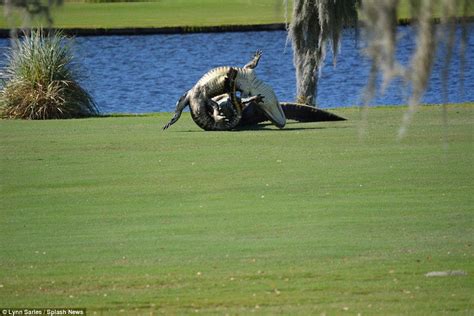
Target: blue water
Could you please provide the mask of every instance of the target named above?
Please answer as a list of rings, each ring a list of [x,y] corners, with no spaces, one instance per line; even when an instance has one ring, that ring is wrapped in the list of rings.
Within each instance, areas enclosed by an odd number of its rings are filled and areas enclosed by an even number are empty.
[[[140,113],[166,111],[172,111],[180,95],[193,86],[200,77],[211,68],[223,65],[241,66],[249,61],[254,51],[258,49],[264,50],[264,54],[256,70],[258,76],[272,86],[281,101],[295,100],[295,73],[292,61],[292,46],[286,42],[286,32],[280,31],[272,32],[258,32],[131,36],[89,37],[77,37],[74,41],[75,63],[79,66],[82,84],[92,95],[98,104],[102,113]],[[367,81],[370,63],[363,55],[363,40],[356,41],[353,30],[345,30],[336,66],[333,67],[331,52],[329,50],[319,81],[317,103],[320,108],[329,108],[361,105],[363,91]],[[464,73],[464,89],[461,88],[459,47],[457,47],[450,67],[450,78],[448,82],[447,99],[443,99],[441,71],[443,67],[443,60],[441,56],[435,62],[429,86],[422,100],[423,103],[463,102],[474,101],[474,28],[472,23],[469,27],[469,38],[465,56],[467,63]],[[407,94],[404,90],[402,81],[393,81],[383,95],[378,94],[371,104],[376,105],[398,105],[407,103]],[[399,27],[400,43],[396,58],[403,64],[409,63],[409,55],[414,49],[413,31],[411,27]],[[0,39],[0,50],[4,50],[10,44],[8,40]],[[3,55],[0,64],[5,62]]]

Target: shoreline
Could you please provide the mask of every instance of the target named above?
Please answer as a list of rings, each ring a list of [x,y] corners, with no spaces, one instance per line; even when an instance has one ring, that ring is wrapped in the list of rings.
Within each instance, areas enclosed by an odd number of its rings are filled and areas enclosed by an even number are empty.
[[[185,26],[163,27],[138,27],[116,28],[71,28],[59,29],[65,34],[69,36],[121,36],[171,34],[211,33],[230,32],[243,32],[266,31],[277,31],[286,30],[286,25],[283,23],[276,23],[274,24],[235,25],[209,26]],[[0,38],[9,38],[9,29],[0,29]]]
[[[229,32],[248,32],[271,31],[285,31],[287,28],[287,24],[283,23],[274,23],[272,24],[260,24],[238,25],[204,26],[182,26],[160,27],[135,27],[113,28],[68,28],[60,29],[65,35],[72,36],[122,36],[145,35],[172,34],[212,33]],[[474,22],[474,16],[456,18],[456,23],[469,23]],[[415,20],[407,18],[398,19],[398,26],[406,26],[412,24]],[[0,38],[9,38],[10,34],[10,29],[2,29],[0,31]],[[435,18],[434,21],[436,24],[440,24],[440,18]]]

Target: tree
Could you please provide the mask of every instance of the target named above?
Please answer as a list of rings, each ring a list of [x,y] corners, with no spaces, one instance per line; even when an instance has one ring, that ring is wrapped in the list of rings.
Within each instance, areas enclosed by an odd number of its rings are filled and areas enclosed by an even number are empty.
[[[317,89],[317,78],[320,65],[324,58],[326,41],[331,41],[334,61],[337,53],[338,45],[342,28],[346,25],[355,25],[357,17],[357,6],[361,6],[361,11],[364,36],[367,42],[366,54],[372,60],[371,71],[365,94],[365,103],[368,104],[375,94],[377,73],[381,73],[383,77],[382,90],[394,77],[402,77],[411,89],[411,95],[408,101],[409,108],[404,117],[399,136],[403,137],[408,126],[426,88],[430,76],[436,48],[440,43],[444,43],[446,48],[445,63],[443,72],[444,82],[447,80],[449,66],[454,47],[455,32],[457,17],[461,11],[464,18],[469,10],[472,0],[408,0],[416,31],[417,40],[416,48],[412,56],[409,66],[404,67],[395,59],[395,52],[397,45],[397,30],[398,20],[397,11],[400,0],[294,0],[292,20],[289,26],[289,36],[294,49],[294,62],[296,70],[297,84],[297,101],[308,104],[315,104]],[[464,56],[467,40],[467,26],[464,24],[460,56]],[[434,18],[434,7],[439,8],[440,16],[439,20]],[[438,20],[442,26],[437,31],[434,25]],[[461,60],[461,67],[465,66],[465,60]],[[446,96],[446,85],[442,90]]]
[[[293,10],[292,19],[288,30],[290,39],[292,43],[294,51],[294,64],[296,69],[297,89],[297,101],[309,105],[315,105],[316,101],[318,76],[321,64],[324,60],[327,42],[332,42],[333,61],[336,62],[336,55],[338,52],[341,33],[344,26],[351,25],[355,25],[357,21],[357,7],[358,0],[346,0],[342,1],[330,0],[295,0]]]

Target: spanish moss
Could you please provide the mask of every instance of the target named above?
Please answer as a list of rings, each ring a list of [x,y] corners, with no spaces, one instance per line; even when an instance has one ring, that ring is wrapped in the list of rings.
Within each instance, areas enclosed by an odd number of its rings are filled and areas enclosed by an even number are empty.
[[[382,84],[382,91],[394,78],[399,77],[405,81],[410,93],[408,100],[408,109],[404,115],[398,135],[399,138],[403,138],[420,104],[423,94],[426,90],[431,73],[437,47],[442,43],[445,48],[444,67],[442,71],[442,79],[443,83],[441,89],[446,104],[447,100],[447,91],[446,84],[455,43],[456,15],[463,11],[465,17],[468,10],[469,0],[409,0],[410,9],[416,36],[416,47],[407,66],[402,65],[395,59],[395,50],[397,46],[397,26],[398,22],[397,9],[399,4],[399,0],[364,0],[362,4],[362,15],[364,16],[365,34],[367,41],[366,53],[372,63],[371,71],[364,98],[366,107],[375,94],[377,74],[381,73],[383,79]],[[464,52],[467,39],[467,27],[463,26],[461,41],[461,68],[465,67]],[[440,13],[440,27],[436,28],[434,16],[435,8],[439,8]],[[444,120],[446,123],[446,108],[444,108]]]
[[[33,20],[37,18],[45,19],[47,28],[51,28],[53,24],[53,20],[50,11],[51,7],[58,5],[62,5],[63,0],[48,0],[45,5],[42,0],[4,0],[4,15],[9,26],[10,30],[10,36],[13,40],[18,37],[18,27],[24,31],[30,28]],[[21,25],[15,25],[15,16],[19,16],[21,21]]]
[[[338,52],[340,39],[342,30],[345,25],[355,25],[357,20],[356,0],[339,1],[335,0],[295,0],[293,8],[292,20],[289,26],[289,38],[292,43],[294,51],[294,64],[296,69],[297,89],[297,101],[305,104],[312,105],[316,104],[318,74],[325,57],[327,41],[329,41],[331,45],[333,56],[333,62],[336,63],[336,56]]]

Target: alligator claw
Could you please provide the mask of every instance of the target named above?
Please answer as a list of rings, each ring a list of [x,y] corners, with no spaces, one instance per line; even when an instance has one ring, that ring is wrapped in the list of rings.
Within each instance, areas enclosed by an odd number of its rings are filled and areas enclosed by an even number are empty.
[[[164,125],[162,129],[163,131],[167,129],[173,124],[174,124],[173,118],[172,120],[171,120],[165,125]]]
[[[261,50],[257,50],[254,54],[251,61],[246,64],[243,68],[246,69],[254,69],[256,68],[261,57],[263,53]]]

